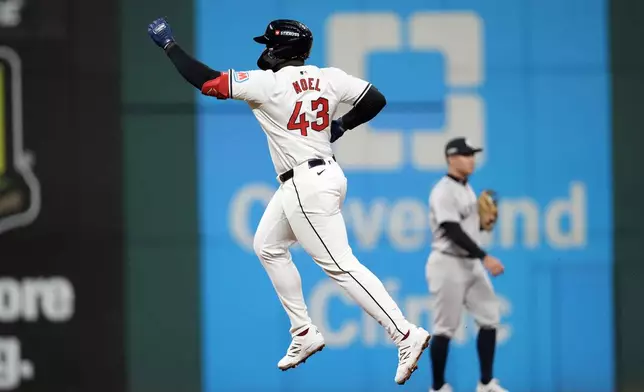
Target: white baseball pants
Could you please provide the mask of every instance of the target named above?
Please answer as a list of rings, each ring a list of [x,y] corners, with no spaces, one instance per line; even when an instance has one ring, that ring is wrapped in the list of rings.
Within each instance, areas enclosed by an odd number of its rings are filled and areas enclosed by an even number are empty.
[[[433,318],[433,334],[453,337],[461,322],[464,310],[468,311],[480,327],[497,328],[500,321],[499,303],[497,299],[491,281],[479,259],[462,258],[432,251],[426,264],[426,276],[430,291],[434,299]]]
[[[292,260],[289,247],[297,241],[320,267],[349,294],[351,298],[384,327],[394,342],[399,343],[408,332],[411,326],[404,317],[400,309],[388,293],[379,279],[354,256],[348,242],[346,227],[341,211],[347,188],[347,180],[340,166],[332,159],[326,159],[325,164],[310,168],[307,161],[294,168],[294,177],[281,185],[269,203],[260,221],[254,240],[254,249],[266,270],[291,323],[290,333],[294,336],[309,327],[312,323],[307,311],[303,295],[300,275]]]

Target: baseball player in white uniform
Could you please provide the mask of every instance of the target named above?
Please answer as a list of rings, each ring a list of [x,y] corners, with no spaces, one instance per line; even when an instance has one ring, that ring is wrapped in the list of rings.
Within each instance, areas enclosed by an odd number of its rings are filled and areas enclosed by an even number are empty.
[[[485,253],[480,247],[482,224],[478,210],[477,197],[467,180],[474,170],[476,153],[483,149],[473,147],[463,138],[457,138],[446,143],[445,153],[448,164],[448,173],[434,185],[429,195],[430,219],[430,228],[433,234],[432,247],[426,266],[426,277],[434,301],[433,326],[433,336],[430,351],[433,379],[433,385],[429,392],[452,392],[452,388],[445,381],[445,369],[450,339],[459,326],[464,308],[471,313],[479,327],[477,346],[481,375],[475,392],[506,392],[493,377],[493,366],[496,341],[496,329],[499,323],[499,305],[486,270],[494,276],[503,273],[504,268],[498,259]],[[490,227],[490,221],[485,225]]]
[[[341,286],[361,307],[384,327],[400,351],[395,383],[404,384],[416,369],[418,360],[429,344],[430,336],[428,332],[408,322],[379,279],[356,259],[348,242],[346,229],[341,210],[347,189],[347,180],[340,166],[336,163],[331,146],[344,132],[372,119],[387,104],[382,94],[368,82],[349,75],[337,68],[321,68],[305,64],[312,46],[312,33],[304,24],[291,20],[276,20],[269,23],[264,34],[253,39],[266,47],[257,62],[259,69],[241,72],[213,70],[186,54],[175,41],[167,21],[160,18],[149,25],[148,32],[156,44],[163,48],[181,75],[204,94],[221,99],[233,99],[247,102],[267,136],[270,153],[280,185],[262,216],[254,238],[254,249],[271,280],[291,324],[292,341],[285,356],[277,363],[281,370],[292,369],[325,346],[324,339],[309,317],[303,294],[300,276],[288,249],[297,242],[331,278]],[[351,110],[338,119],[332,120],[340,104],[352,105]]]

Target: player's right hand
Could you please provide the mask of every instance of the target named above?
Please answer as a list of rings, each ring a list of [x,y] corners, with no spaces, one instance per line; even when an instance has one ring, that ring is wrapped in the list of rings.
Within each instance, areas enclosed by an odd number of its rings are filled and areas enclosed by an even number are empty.
[[[504,267],[498,259],[492,256],[488,255],[487,254],[483,260],[484,267],[494,276],[498,276],[504,272]]]
[[[165,18],[158,18],[148,25],[148,33],[149,35],[156,45],[164,49],[171,43],[175,41],[171,27]]]
[[[331,124],[331,135],[330,142],[333,143],[343,135],[345,131],[341,119],[336,119],[338,120],[333,120]]]

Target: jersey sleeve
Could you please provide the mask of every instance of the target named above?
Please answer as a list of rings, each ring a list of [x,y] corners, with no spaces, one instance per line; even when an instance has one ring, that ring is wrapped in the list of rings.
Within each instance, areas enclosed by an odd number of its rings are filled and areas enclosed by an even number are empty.
[[[437,224],[439,225],[445,222],[460,222],[460,216],[455,198],[452,197],[448,194],[439,190],[436,194],[432,195],[430,202],[431,207],[433,210]]]
[[[268,99],[274,83],[274,74],[269,71],[258,70],[244,71],[236,71],[230,68],[229,73],[229,94],[231,99],[238,100],[260,104],[266,102]]]
[[[341,102],[355,106],[365,95],[371,86],[371,83],[357,77],[350,75],[343,71],[337,68],[326,68],[332,85]]]

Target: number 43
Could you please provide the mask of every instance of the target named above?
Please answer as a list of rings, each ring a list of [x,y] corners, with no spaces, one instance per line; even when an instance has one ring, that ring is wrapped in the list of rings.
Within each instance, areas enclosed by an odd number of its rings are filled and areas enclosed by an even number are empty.
[[[311,111],[317,114],[315,121],[311,122],[306,119],[306,112],[302,112],[303,101],[297,101],[294,108],[287,125],[287,130],[299,130],[302,136],[308,136],[308,129],[318,132],[324,131],[329,125],[329,101],[325,98],[321,97],[311,102]]]

